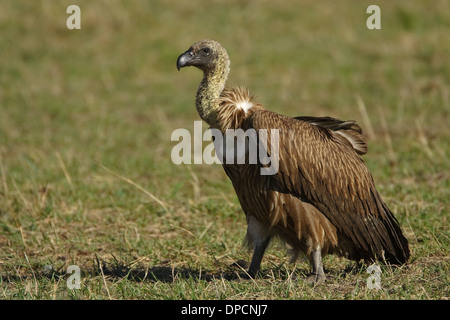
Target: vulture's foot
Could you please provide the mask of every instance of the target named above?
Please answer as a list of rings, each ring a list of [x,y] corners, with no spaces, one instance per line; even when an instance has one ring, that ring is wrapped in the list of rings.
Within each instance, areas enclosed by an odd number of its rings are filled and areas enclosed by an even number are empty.
[[[326,276],[322,274],[311,274],[311,275],[307,277],[306,282],[307,283],[312,286],[316,286],[326,282]]]

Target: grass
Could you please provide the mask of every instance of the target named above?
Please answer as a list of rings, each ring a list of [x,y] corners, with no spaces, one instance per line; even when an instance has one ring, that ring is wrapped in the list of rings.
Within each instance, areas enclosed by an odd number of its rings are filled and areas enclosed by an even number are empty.
[[[192,2],[168,1],[31,1],[3,0],[0,5],[0,71],[0,299],[448,299],[449,292],[450,124],[450,63],[450,9],[447,1],[436,1],[432,7],[421,1],[372,2],[276,2],[206,1]],[[324,115],[357,120],[369,135],[369,154],[364,157],[385,200],[399,220],[412,248],[411,263],[398,269],[382,267],[381,290],[368,290],[366,267],[331,255],[324,260],[329,277],[326,285],[311,288],[303,281],[310,268],[304,260],[290,265],[285,251],[280,244],[271,245],[264,259],[262,276],[254,281],[243,279],[244,273],[234,262],[250,258],[241,245],[247,225],[229,180],[218,165],[175,165],[170,161],[172,131],[177,128],[193,129],[193,120],[200,120],[194,107],[194,96],[201,74],[194,70],[175,71],[176,57],[201,38],[214,38],[225,44],[232,60],[231,84],[245,84],[268,109],[288,115]],[[366,7],[378,3],[381,9],[382,30],[366,29]],[[66,7],[77,3],[81,9],[81,30],[66,29]],[[66,288],[68,265],[78,265],[82,271],[80,290]]]

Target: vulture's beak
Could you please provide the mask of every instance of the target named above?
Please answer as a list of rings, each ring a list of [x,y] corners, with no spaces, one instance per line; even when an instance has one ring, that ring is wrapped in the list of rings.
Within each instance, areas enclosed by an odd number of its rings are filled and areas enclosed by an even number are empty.
[[[194,58],[194,54],[190,49],[179,56],[177,60],[177,69],[180,70],[180,68],[188,66],[190,66],[189,62]]]

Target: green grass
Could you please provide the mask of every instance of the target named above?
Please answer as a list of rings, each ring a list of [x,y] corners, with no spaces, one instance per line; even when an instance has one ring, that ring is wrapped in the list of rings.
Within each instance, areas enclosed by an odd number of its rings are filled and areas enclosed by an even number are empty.
[[[449,299],[450,119],[450,9],[448,1],[423,2],[419,1],[345,1],[335,2],[289,1],[207,1],[191,2],[169,1],[29,1],[5,0],[0,3],[0,111],[0,299]],[[304,260],[291,265],[282,245],[272,244],[263,261],[263,275],[257,280],[244,280],[242,271],[232,263],[250,257],[241,244],[246,230],[245,218],[229,181],[219,165],[173,165],[169,154],[176,143],[169,140],[175,128],[193,129],[193,121],[199,119],[193,103],[201,72],[194,70],[175,71],[176,56],[201,38],[214,38],[225,45],[233,62],[229,84],[245,84],[268,109],[288,115],[330,116],[357,120],[369,135],[369,154],[364,157],[382,195],[402,225],[413,252],[409,265],[396,269],[383,268],[380,290],[368,290],[366,267],[329,255],[324,262],[329,276],[326,284],[311,289],[303,280],[310,268]],[[82,30],[66,29],[66,7],[75,3],[81,7]],[[371,3],[380,5],[382,30],[366,29],[366,9]],[[66,268],[74,264],[82,269],[80,290],[68,290]]]

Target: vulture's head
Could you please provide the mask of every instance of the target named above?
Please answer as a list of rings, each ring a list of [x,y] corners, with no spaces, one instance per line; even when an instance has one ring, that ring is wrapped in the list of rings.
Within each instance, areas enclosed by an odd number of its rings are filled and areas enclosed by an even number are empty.
[[[207,74],[214,70],[224,68],[228,68],[229,62],[228,54],[224,48],[217,42],[213,40],[202,40],[194,44],[185,52],[178,57],[177,62],[177,68],[179,71],[181,67],[194,66],[200,69]]]

